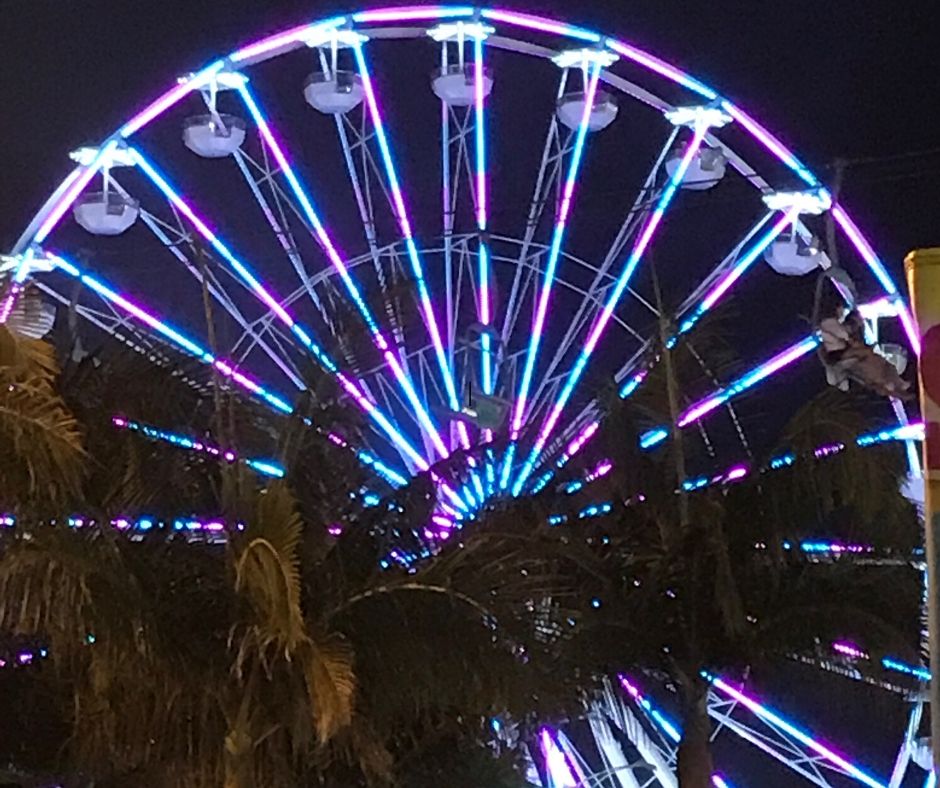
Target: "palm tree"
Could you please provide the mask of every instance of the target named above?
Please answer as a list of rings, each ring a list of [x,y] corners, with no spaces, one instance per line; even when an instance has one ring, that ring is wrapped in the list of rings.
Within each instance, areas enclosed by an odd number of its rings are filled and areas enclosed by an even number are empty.
[[[916,510],[901,494],[902,454],[890,446],[859,451],[854,440],[865,424],[858,401],[827,391],[801,408],[752,467],[761,469],[784,450],[797,454],[796,463],[775,473],[753,473],[735,485],[688,492],[681,485],[690,447],[677,440],[652,455],[638,450],[638,423],[675,423],[675,400],[669,397],[669,375],[681,376],[691,367],[681,345],[673,352],[672,365],[658,364],[635,399],[624,402],[613,396],[600,442],[618,470],[580,494],[613,499],[616,505],[607,519],[577,523],[573,537],[586,540],[596,553],[604,582],[585,582],[582,622],[569,646],[593,676],[640,670],[653,674],[676,691],[683,732],[678,751],[678,777],[681,788],[705,788],[711,784],[710,726],[706,705],[710,674],[732,671],[742,675],[843,637],[855,638],[873,652],[889,647],[908,654],[916,653],[920,578],[905,567],[863,567],[850,562],[814,563],[784,544],[799,545],[801,538],[823,535],[877,545],[914,545],[919,541]],[[817,462],[812,449],[833,443],[846,447],[840,453]],[[584,506],[585,499],[567,496],[564,504],[571,513]]]
[[[58,502],[77,489],[81,479],[84,456],[78,424],[66,407],[56,388],[57,363],[52,348],[44,342],[23,337],[0,324],[0,444],[5,448],[0,462],[0,506],[14,508],[28,499],[43,498]]]

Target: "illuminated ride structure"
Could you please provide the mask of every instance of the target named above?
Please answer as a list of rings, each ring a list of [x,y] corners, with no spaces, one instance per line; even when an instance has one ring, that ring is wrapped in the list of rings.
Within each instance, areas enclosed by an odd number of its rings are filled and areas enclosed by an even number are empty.
[[[65,307],[148,357],[218,378],[277,413],[291,414],[315,367],[333,383],[336,398],[363,413],[362,434],[329,438],[354,452],[375,476],[375,488],[390,493],[418,474],[428,474],[438,499],[427,538],[444,538],[496,498],[536,493],[592,438],[603,415],[602,390],[630,397],[643,383],[667,323],[670,343],[694,344],[698,323],[736,295],[755,341],[749,364],[728,378],[712,370],[705,345],[694,352],[712,389],[684,392],[676,428],[697,435],[720,467],[711,431],[726,429],[737,456],[751,456],[741,397],[799,363],[811,367],[821,340],[791,306],[823,276],[862,313],[870,342],[897,366],[919,346],[911,314],[897,286],[860,228],[803,163],[744,109],[685,72],[619,39],[561,22],[499,9],[426,5],[365,11],[303,25],[254,42],[181,79],[102,142],[73,152],[75,164],[1,262],[0,319],[39,336],[52,326],[51,307]],[[553,785],[674,786],[676,726],[626,676],[590,721],[603,771],[589,766],[562,732],[543,731],[542,752]],[[813,785],[901,786],[924,756],[917,738],[920,709],[916,686],[907,693],[915,707],[893,777],[881,781],[723,679],[715,678],[711,711],[721,735],[733,732]],[[902,402],[886,399],[880,431],[907,444],[912,481],[920,478],[915,433]],[[187,438],[125,421],[115,424],[191,449]],[[639,439],[649,451],[670,438],[673,427],[653,424]],[[687,490],[747,473],[740,465],[718,475],[687,480]],[[244,460],[264,476],[284,471],[264,461]],[[715,785],[746,784],[747,775],[715,776]]]

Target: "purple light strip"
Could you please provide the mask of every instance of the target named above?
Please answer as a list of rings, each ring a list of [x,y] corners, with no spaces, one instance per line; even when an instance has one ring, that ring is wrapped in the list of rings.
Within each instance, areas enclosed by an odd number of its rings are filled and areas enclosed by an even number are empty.
[[[353,47],[364,90],[366,101],[383,162],[398,224],[405,241],[406,248],[416,284],[425,322],[430,335],[447,393],[451,409],[458,412],[460,408],[452,373],[447,358],[437,320],[431,301],[396,170],[392,157],[371,77],[361,45],[357,42]],[[465,424],[458,420],[458,429],[465,449],[470,447]]]
[[[305,24],[260,40],[244,47],[231,54],[228,59],[234,63],[253,61],[264,55],[303,42],[319,31],[325,31],[337,28],[346,22],[346,17],[339,16],[313,24]]]
[[[223,374],[266,401],[276,409],[284,413],[292,413],[293,409],[284,399],[272,393],[235,369],[229,362],[216,358],[207,350],[143,308],[132,302],[97,278],[83,272],[72,263],[59,256],[52,256],[57,268],[80,281],[109,302],[117,306],[204,363],[213,366]]]
[[[201,88],[210,83],[215,76],[224,68],[224,60],[218,60],[183,82],[171,89],[130,119],[119,131],[120,137],[127,139],[132,135],[176,104],[192,92]]]
[[[476,12],[472,6],[429,6],[409,6],[378,9],[357,13],[352,16],[353,21],[359,23],[411,21],[419,20],[464,17],[470,17]]]
[[[678,427],[684,427],[701,418],[728,400],[753,386],[816,349],[819,344],[818,336],[811,335],[764,362],[726,387],[689,407],[679,418]]]
[[[895,301],[900,319],[909,342],[916,355],[921,353],[920,335],[916,324],[906,302],[882,262],[852,220],[841,206],[837,204],[831,208],[832,215],[885,290]]]
[[[293,408],[284,399],[270,391],[236,369],[233,364],[223,359],[216,358],[207,350],[185,336],[179,331],[123,296],[101,280],[82,271],[61,256],[51,256],[58,269],[79,280],[106,300],[122,309],[178,346],[204,363],[213,367],[226,377],[232,380],[282,413],[289,414],[293,412]],[[368,462],[357,452],[365,464],[374,465],[381,471],[376,461]],[[399,479],[404,478],[382,464],[382,468],[392,472]]]
[[[575,185],[584,150],[590,117],[594,104],[601,67],[600,62],[595,62],[591,68],[583,109],[555,223],[553,236],[533,323],[532,331],[526,355],[526,361],[512,419],[511,438],[515,442],[522,426],[527,400],[548,308],[550,297],[570,209]]]
[[[698,153],[709,129],[707,124],[698,122],[691,141],[688,145],[680,162],[659,199],[642,232],[635,243],[622,271],[603,308],[597,318],[586,342],[569,374],[556,402],[545,421],[513,488],[513,494],[518,495],[540,455],[581,377],[621,298],[643,256],[648,248],[692,161]]]
[[[698,319],[715,305],[732,287],[765,250],[769,247],[784,230],[795,222],[799,215],[799,210],[795,208],[787,212],[775,225],[756,241],[750,249],[736,261],[735,265],[722,277],[718,280],[710,291],[704,295],[700,303],[693,311],[692,315],[681,324],[680,333],[684,333],[690,329]]]
[[[295,321],[268,289],[263,286],[250,269],[235,256],[221,239],[217,236],[168,182],[137,149],[130,148],[131,155],[144,172],[177,209],[186,216],[197,230],[229,264],[238,275],[264,304],[281,320],[314,356],[326,370],[334,375],[344,389],[391,440],[417,467],[424,471],[430,467],[427,461],[393,423],[372,403],[355,382],[341,372],[337,366],[322,348],[314,342],[307,330]]]
[[[492,323],[490,290],[489,249],[485,237],[488,218],[488,196],[484,101],[484,69],[483,36],[477,36],[474,40],[474,88],[476,175],[476,213],[478,230],[480,234],[478,260],[479,295],[478,314],[480,322],[485,328],[481,335],[481,380],[484,394],[493,395],[494,383],[492,369],[491,335],[488,330]]]
[[[721,678],[707,676],[716,688],[739,703],[765,722],[784,732],[821,757],[859,782],[871,788],[886,788],[886,784],[880,781],[859,767],[786,720],[773,710],[741,691],[733,687]]]
[[[540,735],[541,747],[545,764],[550,776],[553,788],[578,788],[579,784],[576,780],[563,753],[556,743],[554,736],[548,728],[543,728]]]
[[[249,89],[243,83],[238,89],[268,148],[274,157],[303,211],[313,231],[314,235],[340,277],[368,327],[374,344],[384,357],[422,426],[442,458],[446,459],[450,454],[438,430],[418,396],[411,380],[403,368],[398,357],[381,331],[370,308],[363,298],[346,265],[325,228],[307,193],[290,164],[283,149],[266,118]]]
[[[594,43],[601,43],[601,36],[594,32],[560,22],[540,17],[505,10],[489,9],[483,9],[480,14],[483,18],[547,33],[576,38]]]
[[[689,89],[710,101],[714,100],[719,97],[716,92],[682,71],[661,60],[626,43],[612,39],[607,39],[607,45],[615,52],[658,74],[667,78]]]
[[[807,167],[775,137],[746,113],[730,101],[722,100],[721,107],[738,123],[750,133],[763,145],[811,187],[819,187],[819,181]]]

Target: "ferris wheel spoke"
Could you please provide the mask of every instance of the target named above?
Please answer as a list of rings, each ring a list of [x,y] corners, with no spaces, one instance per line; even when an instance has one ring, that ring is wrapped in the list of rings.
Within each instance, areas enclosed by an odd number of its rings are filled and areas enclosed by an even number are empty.
[[[650,201],[655,192],[656,179],[668,155],[673,149],[680,130],[680,126],[674,126],[666,139],[616,236],[595,273],[592,282],[580,304],[556,351],[545,376],[552,375],[573,345],[576,337],[585,324],[588,311],[610,288],[616,286],[616,278],[610,274],[611,268],[630,242],[635,237],[653,205]],[[536,400],[542,395],[538,388],[534,396]],[[631,333],[640,340],[640,335],[631,329]]]
[[[542,426],[516,481],[513,486],[513,494],[517,495],[529,475],[581,377],[599,341],[605,330],[622,295],[649,246],[688,169],[699,150],[709,129],[715,122],[707,109],[695,115],[692,121],[693,135],[676,169],[670,178],[644,228],[634,244],[615,286],[609,294],[604,308],[599,314],[584,346],[569,374],[568,378],[548,417]]]
[[[175,242],[167,233],[168,227],[156,217],[145,210],[141,210],[140,218],[160,243],[174,255],[201,286],[205,277],[205,285],[211,298],[222,307],[270,360],[274,363],[299,391],[305,388],[297,369],[290,361],[289,355],[282,349],[277,353],[252,325],[221,286],[211,270],[207,268],[200,270],[180,248],[181,243],[188,242],[189,235],[180,227],[178,234],[179,238]],[[112,176],[111,183],[117,192],[128,199],[130,193]]]
[[[298,277],[306,293],[327,325],[332,328],[330,319],[321,301],[310,283],[310,277],[292,234],[288,228],[287,220],[279,198],[279,191],[274,185],[274,173],[250,159],[242,150],[236,150],[232,153],[237,166],[274,235]],[[248,165],[249,161],[264,173],[264,177],[272,187],[272,195],[280,216],[276,216],[258,181],[253,177]]]
[[[435,351],[439,368],[448,396],[449,407],[456,412],[461,408],[455,387],[453,372],[448,362],[448,355],[445,350],[437,318],[432,304],[419,253],[415,242],[400,183],[391,152],[366,59],[360,42],[354,41],[353,48],[359,73],[362,80],[366,102],[383,163],[394,207],[394,212],[403,238],[416,287],[423,317]],[[465,448],[469,446],[469,439],[464,422],[458,422],[458,432]]]
[[[342,372],[325,350],[317,344],[306,328],[297,322],[245,264],[235,256],[221,238],[214,233],[170,184],[136,148],[130,148],[130,153],[137,164],[177,210],[184,214],[200,234],[221,256],[241,279],[247,283],[257,298],[266,305],[277,318],[312,355],[326,372],[334,376],[344,390],[406,456],[419,468],[426,470],[430,467],[426,458],[420,455],[408,439],[387,415],[373,404],[355,381]]]
[[[405,371],[397,354],[381,330],[373,314],[348,270],[343,259],[326,229],[308,194],[291,165],[281,143],[275,135],[271,125],[262,111],[256,98],[245,84],[240,84],[238,90],[268,149],[275,158],[317,241],[323,249],[342,281],[348,295],[357,308],[371,335],[373,343],[385,359],[413,409],[423,429],[440,456],[445,459],[449,456],[449,452],[437,428],[417,394],[412,381]]]
[[[528,396],[543,330],[559,257],[573,198],[573,194],[582,159],[602,65],[601,60],[595,60],[585,72],[584,106],[577,130],[559,205],[556,214],[551,246],[535,310],[533,324],[526,352],[525,362],[513,410],[510,431],[510,444],[507,450],[500,478],[500,485],[503,490],[507,487],[513,464],[516,446],[526,412]]]
[[[811,334],[760,364],[725,387],[698,401],[679,414],[676,427],[682,428],[703,418],[721,405],[769,378],[779,371],[814,351],[820,345],[820,340],[816,334]],[[657,427],[641,436],[641,447],[650,448],[662,442],[670,434],[666,427]]]

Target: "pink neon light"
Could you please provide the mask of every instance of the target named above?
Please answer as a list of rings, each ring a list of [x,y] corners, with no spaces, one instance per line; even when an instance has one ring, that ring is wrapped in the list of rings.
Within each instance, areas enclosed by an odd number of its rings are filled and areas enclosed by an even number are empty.
[[[591,332],[578,360],[565,384],[562,393],[542,427],[526,464],[533,463],[546,444],[568,401],[576,383],[606,328],[619,300],[619,296],[608,299]],[[659,205],[650,216],[644,229],[629,256],[627,265],[642,258],[665,214],[665,205]],[[709,129],[707,125],[699,124],[673,176],[672,183],[677,186],[684,177],[693,159],[697,155]],[[622,274],[621,278],[624,288],[627,281]],[[618,291],[622,289],[618,281]]]
[[[409,7],[380,9],[358,13],[352,16],[355,22],[389,22],[440,18],[445,17],[472,16],[474,9],[469,7],[455,8],[444,6],[413,6]]]
[[[804,340],[774,357],[749,375],[756,375],[754,382],[765,378],[773,374],[789,364],[805,355],[810,350],[816,347],[816,343]],[[727,395],[731,388],[724,389],[693,406],[683,414],[678,423],[678,427],[683,427],[699,419],[719,406],[727,400]]]
[[[727,292],[743,273],[743,269],[736,266],[720,281],[717,287],[703,299],[700,309],[705,310],[711,309],[718,300]],[[768,243],[782,233],[784,229],[795,221],[799,214],[799,208],[793,208],[782,217],[767,235]]]
[[[75,177],[74,181],[40,226],[33,238],[33,242],[40,244],[45,240],[74,201],[85,188],[100,168],[104,157],[102,152],[111,145],[106,145],[99,153],[91,164],[76,169],[69,177]]]
[[[599,34],[566,24],[535,16],[503,10],[487,9],[482,11],[482,17],[518,26],[553,34],[576,37],[581,39],[598,42],[601,38]]]
[[[722,100],[722,107],[735,121],[739,123],[748,131],[762,144],[789,167],[795,171],[805,182],[814,187],[820,185],[815,177],[781,142],[750,116],[730,101]]]
[[[720,678],[713,678],[713,685],[730,697],[736,700],[761,719],[769,720],[774,724],[780,725],[804,745],[857,779],[874,788],[884,788],[882,784],[872,778],[852,763],[825,745],[794,727],[751,697],[736,689]]]
[[[717,93],[696,80],[686,73],[655,57],[632,46],[620,41],[609,39],[607,43],[612,50],[625,57],[671,80],[680,84],[709,99],[717,99]]]
[[[883,264],[856,225],[840,205],[836,205],[830,210],[833,216],[888,294],[896,299],[900,319],[910,344],[916,355],[920,356],[921,348],[919,331],[907,304],[898,291],[897,287],[888,274]]]
[[[234,53],[228,58],[233,62],[242,62],[273,51],[285,46],[300,42],[309,37],[312,33],[337,27],[345,21],[345,17],[337,17],[337,18],[314,24],[305,24],[247,45]]]
[[[749,470],[747,466],[741,465],[733,468],[728,471],[725,477],[725,481],[732,481],[739,480],[747,476]]]
[[[136,115],[131,118],[120,130],[120,136],[126,139],[154,119],[173,106],[194,90],[198,89],[209,83],[212,79],[223,67],[223,61],[220,60],[206,68],[191,78],[170,90]]]
[[[343,260],[304,191],[270,125],[247,90],[243,86],[240,91],[268,147],[301,203],[305,214],[312,223],[315,235],[334,268],[340,275],[348,291],[359,307],[367,323],[374,342],[383,355],[426,429],[435,447],[443,459],[449,458],[450,453],[419,399],[397,356],[389,348],[389,344],[377,326],[369,308],[365,303]]]

